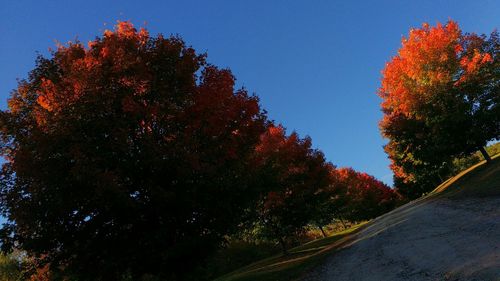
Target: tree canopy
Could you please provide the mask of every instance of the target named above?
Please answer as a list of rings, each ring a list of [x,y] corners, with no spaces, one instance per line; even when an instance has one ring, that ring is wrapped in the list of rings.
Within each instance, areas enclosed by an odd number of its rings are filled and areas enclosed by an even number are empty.
[[[425,23],[420,29],[412,29],[408,38],[403,38],[398,54],[389,61],[384,69],[379,95],[383,100],[381,105],[384,116],[380,124],[381,133],[390,140],[385,149],[392,162],[391,166],[396,178],[395,182],[414,186],[418,185],[423,189],[416,192],[406,191],[414,197],[437,183],[432,179],[438,179],[452,158],[480,149],[490,140],[498,138],[500,134],[500,111],[499,102],[500,82],[499,53],[500,47],[498,33],[494,32],[490,37],[462,33],[457,23],[450,21],[445,25],[438,24],[434,28]]]
[[[310,138],[301,139],[295,132],[288,136],[282,126],[270,126],[265,134],[261,135],[261,141],[256,148],[257,166],[259,170],[259,181],[263,186],[264,192],[257,206],[258,217],[259,221],[264,227],[265,234],[279,241],[286,253],[286,238],[292,236],[314,220],[319,214],[319,208],[327,199],[327,189],[330,184],[329,171],[330,164],[325,161],[323,153],[311,147],[312,143]]]
[[[337,207],[334,213],[339,218],[346,219],[352,221],[360,221],[372,219],[389,211],[395,208],[398,204],[402,202],[400,195],[388,186],[374,177],[363,172],[358,172],[351,168],[340,168],[331,171],[332,180],[331,181],[331,193],[335,196],[331,199],[341,201],[333,205]]]
[[[50,264],[51,270],[67,274],[78,273],[80,280],[117,280],[129,275],[134,279],[149,275],[175,279],[180,272],[188,272],[230,233],[243,211],[258,194],[249,186],[252,167],[249,160],[265,129],[266,117],[260,108],[257,97],[250,95],[243,89],[234,89],[235,79],[229,70],[221,69],[206,63],[206,55],[198,54],[178,37],[151,37],[145,29],[137,30],[128,22],[120,22],[113,31],[107,31],[85,47],[78,42],[58,47],[49,58],[38,57],[37,65],[27,80],[21,82],[9,100],[9,109],[0,113],[1,153],[8,160],[3,166],[0,189],[2,213],[10,222],[2,228],[2,245],[5,249],[16,247],[28,251],[41,265]]]

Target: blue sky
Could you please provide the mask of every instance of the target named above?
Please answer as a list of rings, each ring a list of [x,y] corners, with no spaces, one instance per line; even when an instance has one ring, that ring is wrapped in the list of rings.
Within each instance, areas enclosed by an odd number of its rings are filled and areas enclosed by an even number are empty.
[[[48,54],[48,48],[77,38],[86,43],[107,29],[111,29],[116,20],[130,20],[137,26],[146,26],[152,34],[179,34],[199,52],[208,52],[209,62],[219,66],[231,68],[238,80],[238,84],[257,94],[271,118],[303,136],[310,135],[315,146],[324,152],[328,160],[339,166],[351,166],[357,170],[368,172],[388,183],[392,183],[392,174],[388,167],[389,162],[382,148],[384,142],[376,125],[381,117],[376,91],[379,85],[381,69],[400,46],[400,39],[413,27],[419,27],[424,21],[433,24],[451,19],[458,21],[464,32],[489,33],[500,24],[500,1],[489,0],[479,1],[336,1],[237,1],[233,0],[219,1],[40,1],[4,0],[0,8],[0,32],[2,39],[0,46],[0,108],[4,109],[10,92],[17,85],[16,78],[25,78],[34,65],[36,53]]]

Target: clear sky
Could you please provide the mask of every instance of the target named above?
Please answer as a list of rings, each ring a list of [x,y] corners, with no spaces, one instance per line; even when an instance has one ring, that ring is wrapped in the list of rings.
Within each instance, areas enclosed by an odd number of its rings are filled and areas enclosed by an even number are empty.
[[[10,91],[17,86],[16,78],[25,78],[34,65],[36,53],[48,54],[48,48],[77,38],[83,42],[87,42],[111,27],[118,20],[129,20],[137,26],[146,26],[152,35],[159,33],[181,35],[187,43],[200,52],[207,52],[211,63],[232,69],[240,85],[257,94],[271,118],[303,136],[312,136],[314,146],[321,149],[329,160],[338,166],[351,166],[355,169],[367,172],[388,183],[392,183],[392,174],[388,167],[389,162],[382,148],[384,141],[381,137],[377,125],[381,115],[376,91],[379,85],[381,69],[400,46],[400,39],[413,27],[418,27],[424,22],[434,24],[452,19],[457,21],[465,32],[489,33],[500,24],[500,1],[491,0],[459,1],[397,1],[289,1],[258,0],[248,1],[227,0],[223,1],[106,1],[102,0],[70,1],[42,1],[2,0],[0,7],[0,108],[5,108]]]

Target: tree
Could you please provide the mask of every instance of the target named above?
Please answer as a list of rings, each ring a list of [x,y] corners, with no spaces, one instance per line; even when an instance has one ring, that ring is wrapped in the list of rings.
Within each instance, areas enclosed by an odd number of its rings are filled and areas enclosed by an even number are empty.
[[[498,33],[494,32],[489,38],[472,34],[463,34],[455,22],[450,21],[445,25],[438,24],[435,28],[425,24],[419,29],[412,29],[408,38],[403,38],[401,48],[383,70],[382,84],[378,92],[383,101],[381,105],[384,117],[380,124],[382,135],[390,140],[385,149],[392,162],[392,168],[399,183],[418,185],[424,180],[430,183],[423,190],[428,190],[446,171],[447,165],[454,157],[479,150],[489,159],[483,148],[487,141],[500,137],[500,121],[499,96],[500,88],[499,52],[500,48]]]
[[[340,202],[334,204],[339,206],[337,213],[338,218],[353,221],[360,221],[372,219],[385,213],[397,207],[401,200],[400,195],[388,186],[370,175],[356,171],[351,168],[341,168],[332,170],[333,181],[331,187],[338,195],[333,199]]]
[[[265,128],[266,116],[260,109],[257,97],[249,95],[244,89],[234,90],[235,79],[230,71],[207,64],[205,54],[199,55],[178,37],[151,37],[145,29],[138,31],[129,22],[119,22],[114,31],[106,31],[85,47],[78,42],[58,47],[49,58],[39,57],[35,68],[9,99],[9,109],[0,113],[1,155],[8,161],[2,166],[0,196],[2,213],[10,221],[2,229],[2,248],[7,251],[15,246],[26,251],[41,267],[49,265],[52,271],[63,276],[75,275],[80,280],[119,280],[125,278],[139,279],[145,276],[174,280],[189,272],[235,228],[244,210],[257,199],[258,191],[251,186],[252,171],[251,158]]]
[[[318,208],[327,198],[326,188],[329,184],[329,164],[325,160],[323,154],[318,150],[311,148],[311,138],[301,139],[295,132],[288,136],[282,126],[271,125],[261,137],[261,141],[256,150],[256,161],[259,168],[259,182],[265,192],[257,207],[259,221],[263,228],[264,234],[279,241],[285,254],[287,253],[287,238],[301,231],[303,227],[318,217]]]
[[[328,168],[329,172],[329,183],[324,192],[326,196],[326,200],[322,200],[319,204],[316,205],[317,211],[317,216],[314,218],[312,223],[320,229],[324,237],[327,237],[323,227],[331,223],[336,219],[341,221],[345,228],[344,215],[344,211],[347,207],[349,203],[348,194],[348,186],[342,182],[337,169],[334,165],[329,164]]]

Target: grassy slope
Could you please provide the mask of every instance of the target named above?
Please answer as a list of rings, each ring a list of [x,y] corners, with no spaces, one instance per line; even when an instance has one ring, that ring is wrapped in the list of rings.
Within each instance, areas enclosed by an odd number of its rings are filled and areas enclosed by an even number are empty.
[[[278,255],[257,262],[226,275],[215,280],[218,281],[248,281],[252,280],[267,281],[294,280],[321,262],[323,258],[335,250],[346,244],[351,243],[356,239],[356,233],[363,229],[369,230],[376,222],[381,220],[392,221],[397,221],[398,217],[402,216],[416,208],[422,203],[426,201],[444,197],[452,199],[456,199],[468,197],[477,197],[500,196],[500,154],[496,154],[491,165],[485,165],[484,161],[460,173],[456,176],[444,182],[428,195],[409,203],[378,218],[368,223],[356,226],[343,232],[338,233],[330,237],[316,240],[292,249],[289,256]]]
[[[500,196],[500,153],[492,157],[492,163],[489,165],[485,165],[485,160],[460,173],[454,177],[449,179],[436,188],[435,190],[431,192],[429,196],[444,196],[450,198],[481,197]]]
[[[358,231],[363,224],[359,224],[341,232],[335,234],[329,237],[315,240],[289,250],[290,254],[286,256],[281,254],[256,262],[231,273],[216,279],[216,281],[251,281],[255,280],[264,281],[291,280],[295,277],[299,276],[317,264],[325,256],[336,248],[348,242],[353,238],[352,234]]]

